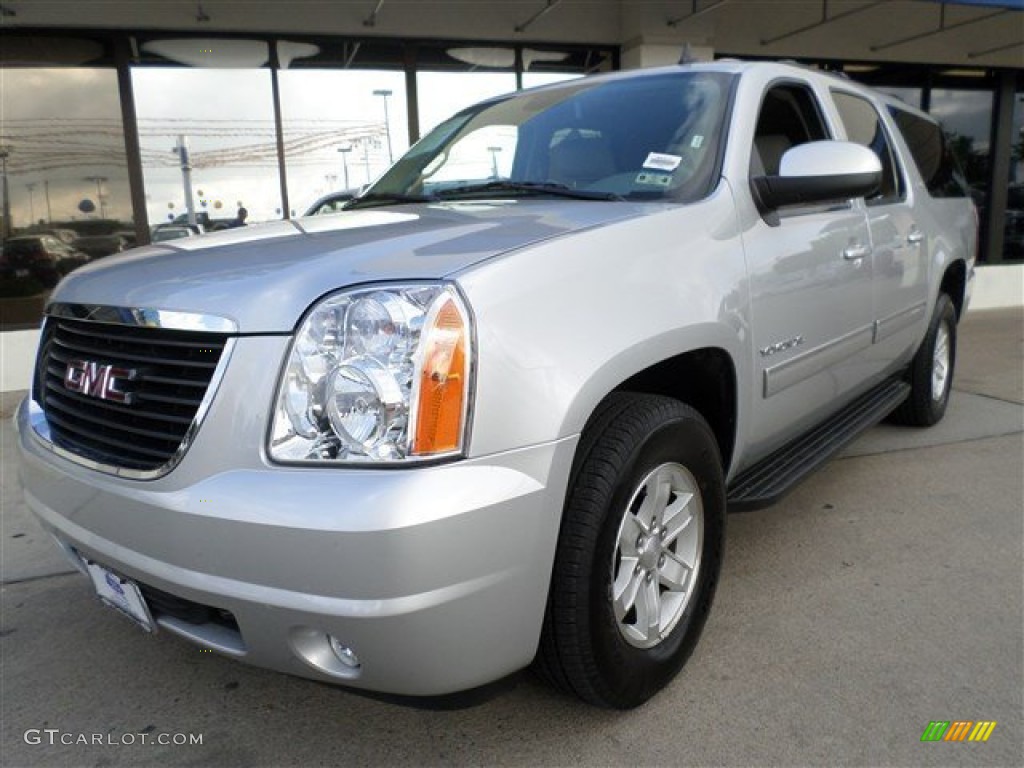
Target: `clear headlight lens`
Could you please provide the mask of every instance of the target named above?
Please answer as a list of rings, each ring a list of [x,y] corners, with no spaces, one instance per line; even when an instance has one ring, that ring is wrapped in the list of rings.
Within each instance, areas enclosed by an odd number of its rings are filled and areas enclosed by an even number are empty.
[[[471,345],[470,318],[457,292],[451,286],[437,284],[401,286],[344,291],[326,298],[311,310],[297,333],[279,387],[269,446],[270,457],[277,461],[375,463],[400,462],[459,454],[462,450],[468,410]]]

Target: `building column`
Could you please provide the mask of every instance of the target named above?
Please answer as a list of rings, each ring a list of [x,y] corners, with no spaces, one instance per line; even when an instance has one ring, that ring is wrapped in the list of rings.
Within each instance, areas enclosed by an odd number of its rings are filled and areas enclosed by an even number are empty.
[[[403,62],[406,90],[407,128],[409,146],[415,144],[420,138],[418,87],[417,82],[417,46],[413,43],[406,43],[404,47]]]
[[[130,51],[127,38],[119,35],[115,41],[115,59],[127,166],[134,228],[137,246],[150,244],[150,236],[139,135],[130,65]]]

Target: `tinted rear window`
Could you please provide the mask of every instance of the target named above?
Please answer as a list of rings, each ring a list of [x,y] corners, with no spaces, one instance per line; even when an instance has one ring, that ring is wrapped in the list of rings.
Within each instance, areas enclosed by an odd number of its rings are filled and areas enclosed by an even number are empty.
[[[952,153],[938,124],[889,104],[888,109],[909,148],[915,163],[931,195],[935,197],[968,197],[968,187],[954,155]]]

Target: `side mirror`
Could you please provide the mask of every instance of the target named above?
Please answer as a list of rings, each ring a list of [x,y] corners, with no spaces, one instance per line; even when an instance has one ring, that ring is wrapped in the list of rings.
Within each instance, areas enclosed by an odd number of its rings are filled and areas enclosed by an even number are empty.
[[[852,142],[828,140],[804,143],[790,149],[782,156],[779,175],[766,175],[750,179],[755,201],[763,214],[787,205],[824,203],[871,195],[879,189],[882,177],[881,161],[872,150]]]

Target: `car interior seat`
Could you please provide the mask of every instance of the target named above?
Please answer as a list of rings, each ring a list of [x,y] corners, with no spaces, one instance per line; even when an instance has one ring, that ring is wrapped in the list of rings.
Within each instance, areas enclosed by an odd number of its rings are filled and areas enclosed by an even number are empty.
[[[564,184],[573,188],[584,188],[601,179],[615,174],[617,170],[613,152],[607,139],[599,135],[585,135],[575,129],[549,148],[548,176],[551,181]]]

